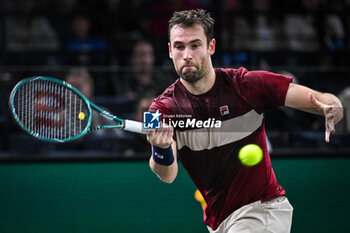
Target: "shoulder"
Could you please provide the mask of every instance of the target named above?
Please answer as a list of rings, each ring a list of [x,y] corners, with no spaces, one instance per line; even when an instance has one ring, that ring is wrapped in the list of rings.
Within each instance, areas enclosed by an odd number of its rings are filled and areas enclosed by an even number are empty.
[[[243,77],[248,71],[246,68],[242,67],[241,67],[237,69],[233,68],[215,68],[215,71],[217,75],[226,77],[235,78],[239,77]]]
[[[220,68],[216,69],[216,71],[217,75],[222,76],[229,82],[232,82],[236,85],[242,86],[243,85],[255,85],[264,83],[268,83],[285,82],[290,83],[293,79],[290,77],[274,73],[268,71],[260,70],[248,71],[246,68],[242,67],[238,68],[240,69],[224,68]]]
[[[221,78],[227,81],[228,82],[236,82],[244,78],[247,73],[249,73],[249,72],[246,68],[242,67],[241,67],[237,69],[231,68],[215,68],[215,70],[217,77]]]

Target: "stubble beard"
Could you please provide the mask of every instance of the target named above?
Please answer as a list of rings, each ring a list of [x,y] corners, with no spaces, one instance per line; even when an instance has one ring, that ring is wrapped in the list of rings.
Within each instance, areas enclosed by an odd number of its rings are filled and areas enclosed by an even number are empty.
[[[192,70],[186,71],[184,73],[184,67],[183,67],[179,70],[177,72],[182,79],[190,83],[194,83],[198,81],[203,77],[204,77],[204,70],[199,68],[200,67],[194,66],[195,68],[195,70],[190,69]]]

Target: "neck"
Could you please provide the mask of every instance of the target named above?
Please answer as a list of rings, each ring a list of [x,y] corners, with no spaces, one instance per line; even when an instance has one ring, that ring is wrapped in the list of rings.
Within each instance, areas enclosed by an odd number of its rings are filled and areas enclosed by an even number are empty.
[[[191,83],[181,79],[180,80],[185,87],[190,93],[194,95],[198,95],[203,94],[209,91],[214,85],[216,77],[215,71],[213,67],[211,65],[210,68],[206,75],[196,82]]]

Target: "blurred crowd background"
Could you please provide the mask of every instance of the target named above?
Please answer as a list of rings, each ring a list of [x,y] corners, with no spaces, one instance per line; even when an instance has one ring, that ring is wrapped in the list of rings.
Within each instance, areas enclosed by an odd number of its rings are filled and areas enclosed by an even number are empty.
[[[177,78],[168,55],[167,23],[173,12],[178,10],[203,8],[212,13],[215,20],[215,37],[217,41],[217,48],[213,60],[214,66],[254,69],[262,69],[292,76],[296,82],[324,92],[330,92],[340,97],[347,113],[350,100],[350,27],[350,0],[192,0],[69,0],[0,0],[0,158],[21,158],[25,153],[35,154],[40,158],[54,156],[69,157],[72,151],[78,151],[83,156],[121,157],[128,158],[149,156],[150,147],[143,136],[124,133],[119,130],[109,130],[88,136],[81,140],[63,145],[43,143],[25,134],[14,124],[8,109],[8,97],[11,90],[20,79],[32,76],[45,75],[67,80],[80,90],[91,100],[122,117],[142,120],[142,113],[156,96]],[[300,149],[305,153],[321,153],[328,150],[349,151],[349,146],[350,114],[346,114],[330,144],[324,143],[324,123],[321,117],[284,108],[267,111],[266,129],[274,153],[286,153]]]

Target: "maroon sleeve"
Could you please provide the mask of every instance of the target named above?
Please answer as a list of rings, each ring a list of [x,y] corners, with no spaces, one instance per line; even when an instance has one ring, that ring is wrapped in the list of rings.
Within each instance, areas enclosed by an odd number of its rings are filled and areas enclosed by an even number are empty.
[[[284,106],[286,96],[289,85],[293,78],[286,76],[282,75],[265,71],[249,71],[247,72],[238,72],[236,79],[240,96],[253,108],[259,111],[264,111],[268,109],[273,107]]]
[[[163,116],[166,115],[171,115],[170,108],[169,110],[169,105],[168,105],[162,101],[158,98],[154,100],[149,108],[149,111],[155,111],[160,110],[158,111],[162,113],[161,117],[163,120]]]

